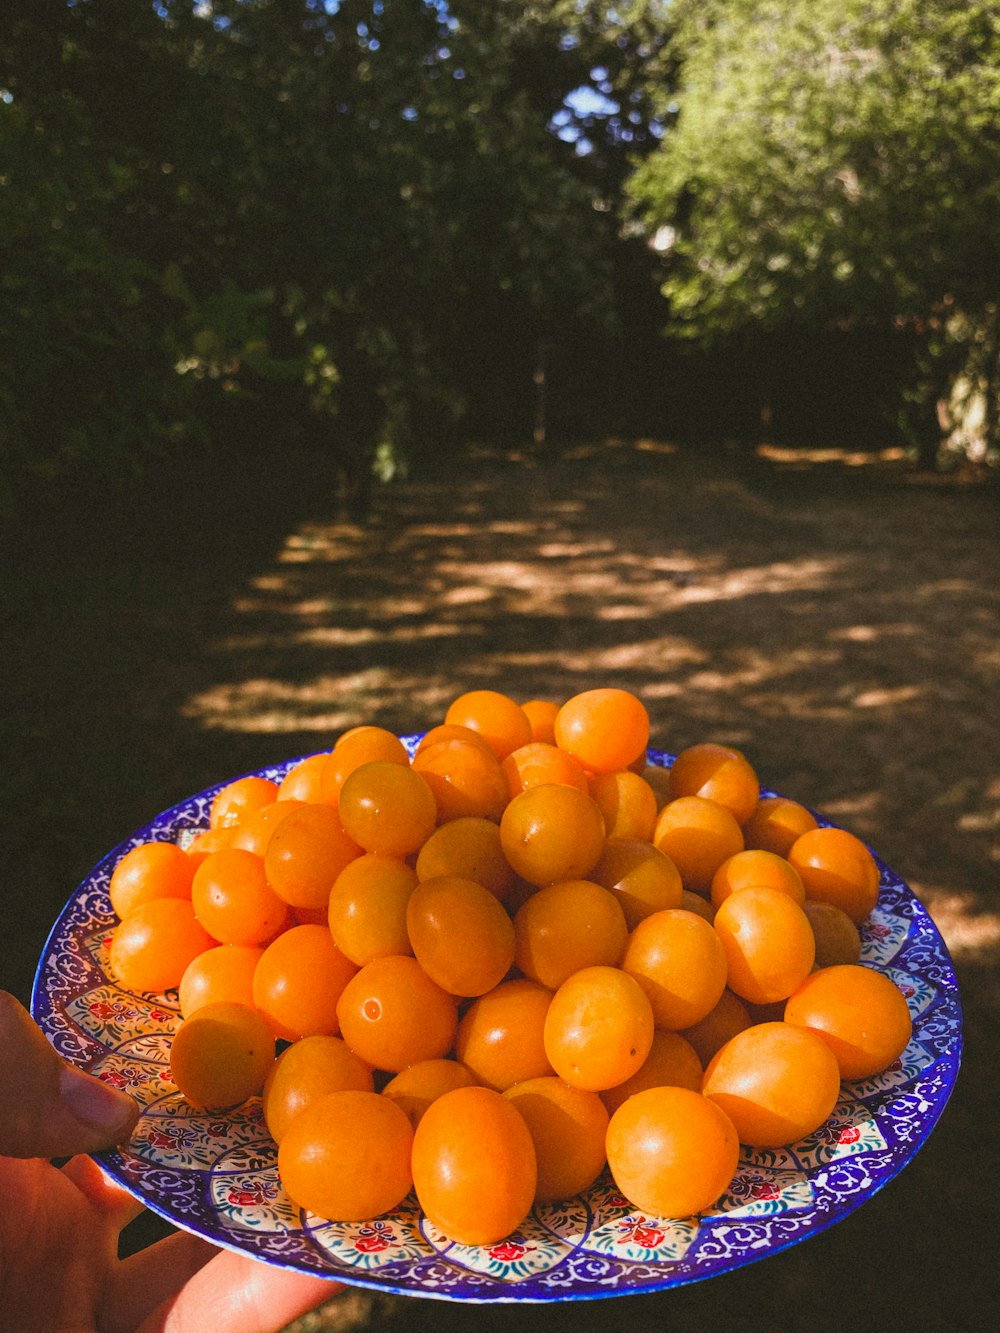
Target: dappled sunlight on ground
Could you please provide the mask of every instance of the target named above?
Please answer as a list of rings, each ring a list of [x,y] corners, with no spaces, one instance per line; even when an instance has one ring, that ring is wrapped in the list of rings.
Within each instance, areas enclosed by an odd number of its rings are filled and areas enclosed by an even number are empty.
[[[928,909],[946,942],[952,955],[956,960],[977,959],[988,962],[1000,955],[1000,912],[982,910],[974,894],[955,894],[945,887],[924,884],[913,880],[910,886]]]
[[[340,682],[330,676],[331,653],[346,658],[359,648],[375,659],[443,647],[439,641],[459,639],[468,659],[487,651],[498,676],[531,670],[596,679],[607,673],[640,672],[648,678],[643,693],[665,698],[684,690],[717,692],[763,684],[803,668],[838,660],[835,648],[795,648],[779,660],[771,652],[733,647],[733,666],[722,672],[693,636],[655,633],[686,607],[830,588],[834,564],[807,558],[736,569],[720,568],[718,558],[655,557],[608,542],[537,541],[522,532],[519,559],[478,559],[478,548],[504,542],[503,524],[486,524],[449,529],[446,539],[461,538],[466,550],[435,552],[426,529],[396,534],[378,551],[379,535],[357,530],[353,548],[339,532],[328,545],[314,529],[308,542],[315,560],[297,560],[294,572],[252,580],[252,591],[236,598],[232,609],[247,627],[220,640],[220,651],[234,656],[280,654],[323,650],[317,678],[291,686],[285,679],[273,679],[274,715],[268,718],[268,679],[258,677],[201,692],[190,701],[185,714],[212,728],[261,730],[322,730],[330,728],[329,701],[339,693],[354,693],[355,673]],[[424,700],[421,682],[407,679],[405,670],[397,682],[401,698]],[[300,534],[295,534],[279,557],[302,550]],[[613,623],[613,641],[596,627]],[[461,662],[450,669],[461,689]],[[683,678],[665,683],[662,675],[680,672]]]
[[[891,447],[875,451],[831,447],[827,448],[784,447],[770,444],[762,444],[757,447],[757,454],[762,458],[775,463],[803,469],[820,464],[833,464],[847,467],[868,468],[877,463],[903,464],[906,460],[906,451],[900,447]]]
[[[383,493],[372,525],[311,521],[289,533],[271,566],[247,577],[213,646],[214,669],[181,705],[184,717],[204,729],[299,739],[301,752],[327,748],[339,731],[364,720],[411,732],[436,722],[455,693],[478,685],[503,689],[518,697],[560,698],[595,683],[616,683],[638,691],[651,710],[656,744],[673,751],[699,738],[729,741],[745,748],[767,784],[815,805],[871,841],[905,875],[952,888],[933,896],[955,949],[993,947],[996,917],[983,910],[981,868],[996,863],[995,789],[942,790],[937,773],[952,770],[960,783],[967,748],[996,743],[996,721],[985,722],[979,702],[994,697],[1000,674],[1000,597],[980,547],[965,547],[945,510],[930,520],[913,510],[913,492],[899,486],[786,488],[781,473],[722,456],[706,461],[677,451],[628,450],[620,443],[601,452],[595,445],[547,460],[470,466],[447,483],[422,483]]]

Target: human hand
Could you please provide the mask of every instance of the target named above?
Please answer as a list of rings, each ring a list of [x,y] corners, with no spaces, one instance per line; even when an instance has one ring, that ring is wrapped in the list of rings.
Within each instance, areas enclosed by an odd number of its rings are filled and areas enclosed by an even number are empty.
[[[88,1154],[128,1139],[139,1111],[129,1096],[63,1062],[20,1004],[0,990],[0,1327],[23,1333],[246,1333],[276,1333],[297,1317],[334,1297],[341,1285],[327,1279],[289,1272],[225,1250],[181,1231],[122,1261],[118,1257],[119,1232],[142,1211],[142,1205],[108,1178]],[[59,1170],[46,1159],[68,1156],[72,1159]]]

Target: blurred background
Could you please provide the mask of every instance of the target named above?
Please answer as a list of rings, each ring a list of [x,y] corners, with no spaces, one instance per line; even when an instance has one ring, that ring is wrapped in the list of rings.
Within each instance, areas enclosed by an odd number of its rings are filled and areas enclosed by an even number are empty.
[[[866,839],[909,881],[937,921],[955,960],[966,1012],[966,1068],[938,1130],[904,1174],[831,1232],[738,1273],[663,1295],[550,1307],[468,1307],[355,1291],[295,1329],[705,1329],[734,1319],[750,1331],[976,1327],[999,1292],[984,1242],[995,1230],[1000,803],[997,461],[1000,394],[1000,6],[993,1],[625,0],[611,7],[588,0],[162,0],[6,0],[0,24],[0,495],[3,985],[26,1001],[47,930],[79,879],[132,829],[187,795],[262,764],[330,747],[338,732],[364,721],[411,733],[438,722],[452,696],[478,685],[555,701],[589,685],[620,684],[644,698],[661,749],[712,739],[741,746],[766,784],[819,808]]]

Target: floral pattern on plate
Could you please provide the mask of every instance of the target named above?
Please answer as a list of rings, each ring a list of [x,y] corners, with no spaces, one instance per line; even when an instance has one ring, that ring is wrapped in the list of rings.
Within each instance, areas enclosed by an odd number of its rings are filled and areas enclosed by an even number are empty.
[[[117,984],[110,968],[109,945],[115,921],[107,890],[119,858],[138,843],[159,838],[183,842],[208,825],[209,807],[222,782],[156,817],[107,855],[70,896],[44,948],[35,980],[31,1011],[61,1056],[132,1094],[142,1108],[132,1143],[99,1156],[104,1169],[165,1218],[196,1234],[269,1263],[393,1292],[423,1294],[458,1301],[552,1301],[642,1293],[728,1272],[806,1238],[859,1208],[870,1190],[884,1185],[905,1166],[933,1129],[954,1087],[962,1051],[961,1009],[952,963],[933,921],[899,875],[876,856],[880,874],[879,904],[862,930],[864,963],[889,972],[906,993],[914,1023],[913,1041],[896,1066],[876,1078],[849,1084],[828,1123],[799,1143],[746,1155],[727,1195],[698,1219],[651,1218],[622,1197],[606,1171],[584,1196],[536,1208],[516,1234],[488,1247],[461,1247],[435,1232],[411,1197],[389,1215],[352,1225],[303,1215],[282,1192],[277,1172],[277,1152],[263,1125],[259,1098],[225,1114],[199,1112],[188,1105],[169,1079],[169,1038],[179,1020],[177,994],[130,995]],[[261,775],[278,781],[296,760],[259,770]],[[651,751],[650,761],[669,767],[671,756]],[[403,737],[411,753],[418,737]]]
[[[763,1166],[753,1161],[743,1159],[740,1163],[735,1176],[726,1192],[706,1216],[725,1216],[729,1219],[762,1217],[799,1210],[811,1206],[814,1201],[813,1190],[804,1171]]]
[[[113,916],[108,923],[92,933],[85,939],[85,948],[101,975],[111,975],[110,952],[115,919]]]
[[[115,1050],[92,1066],[91,1071],[103,1080],[119,1090],[127,1092],[145,1109],[175,1089],[162,1065]]]
[[[299,1230],[302,1224],[301,1211],[287,1196],[282,1188],[272,1159],[271,1166],[231,1171],[219,1168],[212,1174],[210,1188],[211,1199],[227,1226],[236,1230],[244,1229],[276,1233],[284,1233]]]
[[[860,928],[861,946],[861,961],[870,966],[883,967],[899,953],[911,929],[911,921],[877,906]]]
[[[589,1230],[580,1245],[587,1251],[639,1262],[676,1260],[684,1255],[697,1235],[699,1224],[697,1218],[667,1219],[645,1214],[623,1196],[606,1170],[587,1198],[594,1216]]]
[[[667,1219],[646,1215],[624,1200],[618,1217],[609,1218],[593,1228],[587,1238],[584,1247],[588,1252],[612,1256],[629,1261],[667,1263],[683,1258],[699,1233],[699,1218]]]
[[[916,1040],[911,1040],[905,1051],[883,1071],[865,1079],[845,1082],[843,1087],[861,1101],[889,1092],[894,1088],[911,1082],[934,1062],[934,1055]]]
[[[592,1224],[593,1214],[584,1196],[575,1196],[568,1199],[548,1204],[536,1205],[535,1215],[540,1222],[559,1237],[566,1246],[572,1247],[583,1243]]]
[[[798,1141],[793,1148],[795,1156],[807,1172],[813,1172],[835,1160],[870,1151],[883,1151],[888,1145],[875,1116],[868,1107],[850,1099],[841,1098],[829,1118],[818,1130]]]
[[[455,1243],[426,1218],[422,1223],[422,1233],[436,1250],[464,1269],[485,1275],[505,1283],[520,1281],[556,1266],[564,1256],[564,1248],[559,1239],[530,1214],[518,1229],[509,1236],[490,1245],[477,1246]]]
[[[900,990],[906,1000],[912,1019],[918,1019],[933,1003],[936,996],[936,988],[924,979],[913,976],[897,968],[887,967],[885,972]]]
[[[121,1045],[131,1039],[143,1039],[152,1043],[160,1033],[169,1037],[176,1026],[177,1014],[170,1006],[144,997],[131,995],[112,985],[100,986],[71,1002],[67,1007],[67,1013],[82,1029],[100,1038],[107,1045]],[[164,1044],[164,1064],[169,1058],[169,1041]]]
[[[410,1263],[423,1258],[428,1254],[429,1247],[421,1233],[419,1212],[411,1200],[409,1207],[404,1205],[391,1216],[358,1223],[324,1222],[310,1229],[311,1238],[332,1258],[354,1269],[373,1270],[401,1263]]]
[[[145,1115],[140,1119],[129,1145],[134,1154],[169,1169],[222,1169],[227,1156],[236,1148],[248,1149],[256,1145],[257,1170],[268,1168],[274,1171],[274,1147],[258,1119],[252,1116],[222,1116],[188,1115],[174,1116],[162,1113]]]

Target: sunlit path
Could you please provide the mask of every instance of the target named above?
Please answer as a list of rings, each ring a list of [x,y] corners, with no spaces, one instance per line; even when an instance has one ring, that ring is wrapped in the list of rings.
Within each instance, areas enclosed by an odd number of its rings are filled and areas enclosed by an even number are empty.
[[[323,749],[346,727],[369,719],[405,732],[432,724],[458,689],[496,685],[520,697],[560,698],[590,684],[613,681],[638,691],[647,702],[663,749],[709,738],[743,745],[771,785],[809,800],[879,844],[941,909],[942,925],[956,951],[990,948],[1000,940],[1000,917],[979,909],[982,888],[973,865],[997,855],[998,795],[994,785],[936,779],[970,745],[984,746],[992,726],[974,704],[997,678],[997,590],[975,549],[956,540],[945,519],[914,541],[920,497],[902,487],[876,486],[804,497],[775,473],[720,468],[698,473],[689,457],[610,447],[598,457],[470,470],[457,486],[426,482],[383,494],[374,525],[308,522],[288,534],[272,566],[248,577],[209,648],[211,667],[180,708],[199,729],[239,732],[301,737],[304,749]]]

